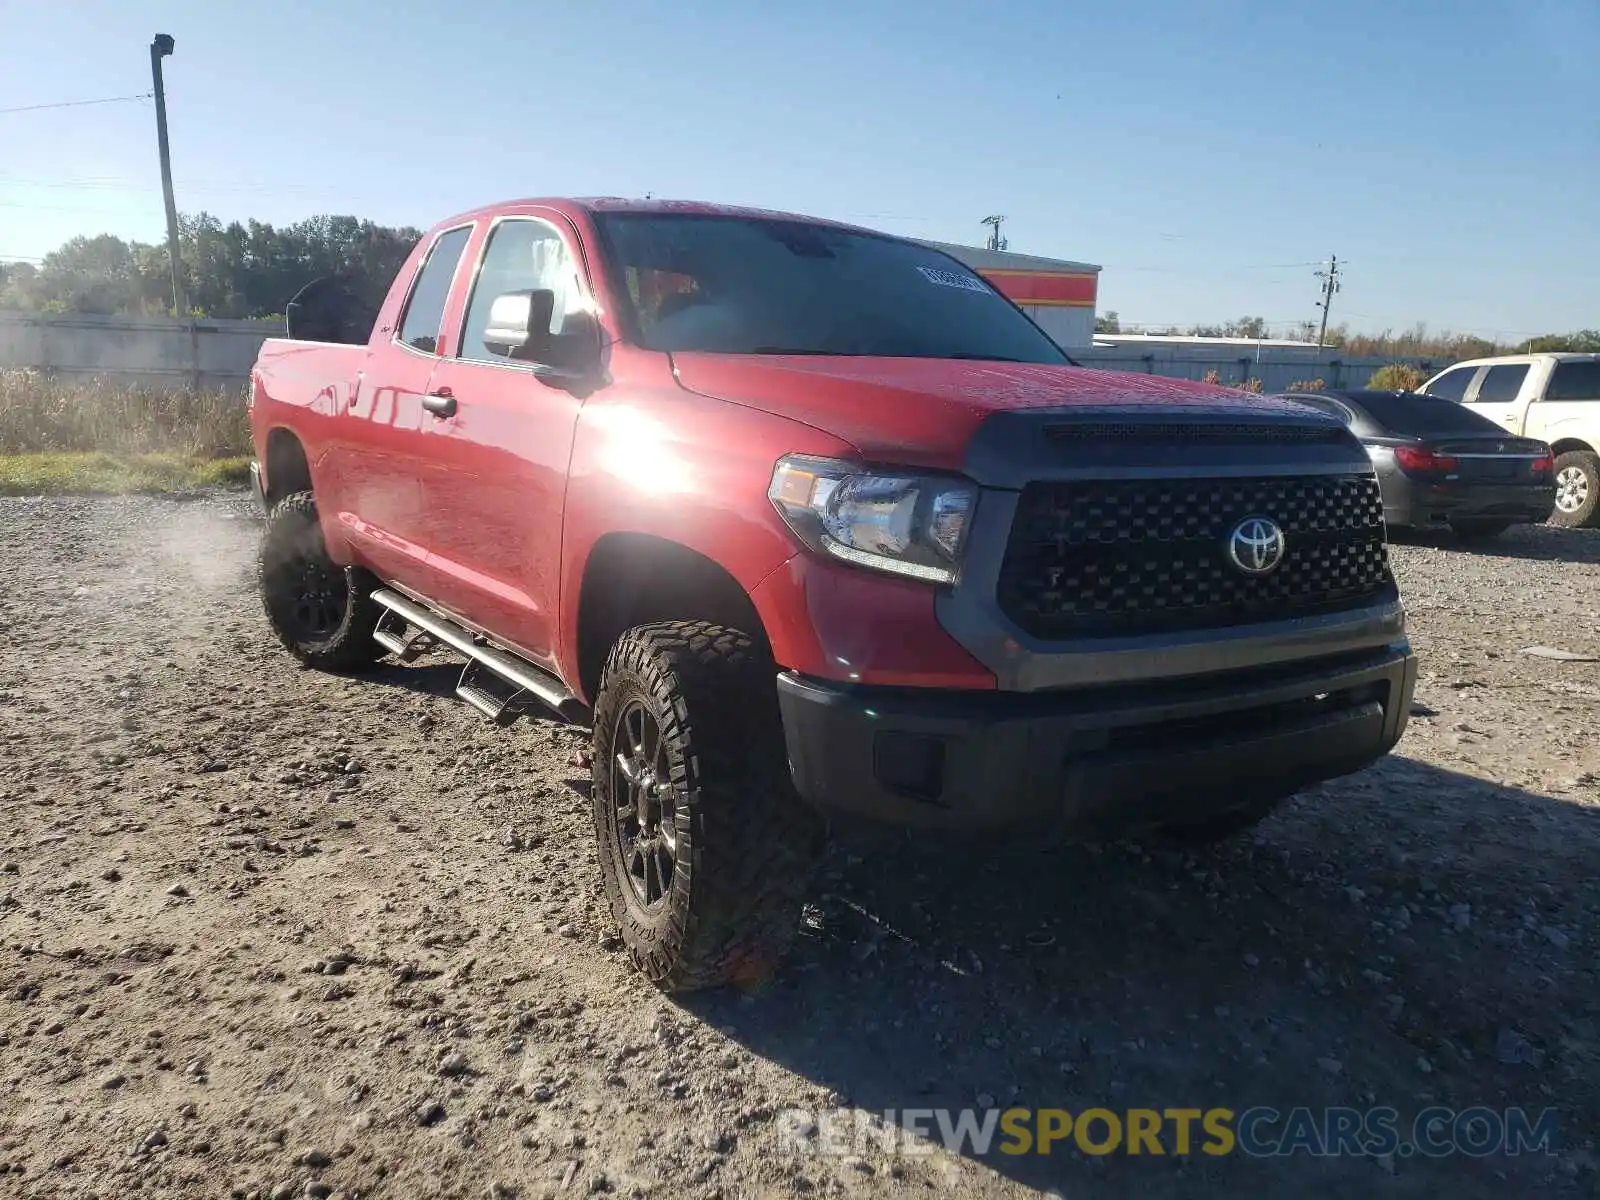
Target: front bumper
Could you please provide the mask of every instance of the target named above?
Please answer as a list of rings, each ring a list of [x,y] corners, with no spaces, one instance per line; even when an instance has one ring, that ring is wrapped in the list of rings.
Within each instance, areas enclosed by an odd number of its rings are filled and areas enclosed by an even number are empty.
[[[1024,694],[860,687],[783,674],[777,681],[791,772],[800,794],[818,807],[907,826],[978,830],[1032,825],[1109,833],[1164,821],[1198,819],[1260,794],[1284,795],[1323,780],[1359,770],[1391,750],[1404,731],[1416,678],[1416,659],[1403,639],[1386,647],[1314,663],[1166,682]]]
[[[1522,484],[1430,483],[1407,479],[1399,484],[1385,483],[1385,521],[1392,527],[1424,528],[1448,526],[1451,522],[1470,519],[1506,521],[1513,524],[1542,523],[1548,519],[1554,507],[1556,491],[1553,483],[1533,485]]]

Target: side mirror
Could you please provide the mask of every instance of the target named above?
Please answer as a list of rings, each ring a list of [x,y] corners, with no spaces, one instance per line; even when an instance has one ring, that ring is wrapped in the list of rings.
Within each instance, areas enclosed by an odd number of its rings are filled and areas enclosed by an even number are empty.
[[[584,313],[567,313],[561,334],[550,333],[554,310],[554,292],[548,289],[530,289],[500,294],[493,300],[482,342],[490,352],[516,361],[534,363],[538,375],[560,378],[578,378],[594,374],[600,367],[600,329],[592,317]]]
[[[488,321],[483,334],[483,343],[491,353],[518,360],[538,360],[544,347],[551,339],[549,332],[554,306],[554,293],[547,289],[530,289],[500,294],[492,301]]]

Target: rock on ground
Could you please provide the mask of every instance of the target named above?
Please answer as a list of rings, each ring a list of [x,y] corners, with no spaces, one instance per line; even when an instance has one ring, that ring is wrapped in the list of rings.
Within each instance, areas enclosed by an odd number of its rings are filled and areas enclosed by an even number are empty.
[[[1528,528],[1478,551],[1419,541],[1394,547],[1422,663],[1417,712],[1398,754],[1372,769],[1309,791],[1238,843],[1199,855],[1148,844],[993,847],[859,836],[830,852],[795,952],[765,988],[670,1002],[629,971],[600,905],[579,735],[536,719],[498,730],[450,697],[456,669],[442,658],[346,679],[299,670],[266,634],[252,580],[256,523],[241,497],[0,500],[0,1194],[31,1196],[791,1196],[1226,1196],[1307,1189],[1326,1196],[1587,1194],[1600,1122],[1597,926],[1600,904],[1600,683],[1591,664],[1528,657],[1523,646],[1599,651],[1600,534]],[[1564,1157],[1245,1159],[935,1154],[893,1157],[871,1138],[834,1157],[788,1153],[778,1128],[811,1145],[828,1111],[963,1107],[979,1095],[1002,1106],[1133,1108],[1368,1105],[1555,1108],[1574,1146]]]

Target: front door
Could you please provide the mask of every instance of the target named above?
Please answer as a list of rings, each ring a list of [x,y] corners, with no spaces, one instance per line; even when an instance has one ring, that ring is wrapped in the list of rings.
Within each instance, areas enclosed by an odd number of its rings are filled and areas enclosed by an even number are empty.
[[[555,293],[550,332],[561,334],[570,316],[593,310],[580,262],[563,218],[533,209],[500,219],[489,231],[459,326],[432,377],[429,390],[452,401],[452,413],[425,425],[426,465],[421,477],[437,603],[505,640],[540,664],[554,668],[563,510],[568,463],[581,400],[559,383],[535,375],[539,364],[505,358],[483,343],[493,301],[504,293],[544,288]]]

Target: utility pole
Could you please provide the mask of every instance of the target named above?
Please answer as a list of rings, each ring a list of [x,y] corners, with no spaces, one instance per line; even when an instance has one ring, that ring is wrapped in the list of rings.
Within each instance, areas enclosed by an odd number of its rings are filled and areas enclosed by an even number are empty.
[[[1341,288],[1338,280],[1339,266],[1336,255],[1331,255],[1327,270],[1320,270],[1315,273],[1318,278],[1322,279],[1321,298],[1316,306],[1322,309],[1321,325],[1317,343],[1319,349],[1324,346],[1332,298]]]
[[[178,226],[172,180],[162,65],[162,59],[173,54],[176,42],[169,34],[157,34],[150,45],[150,53],[157,124],[159,154],[165,205],[169,254],[172,278],[174,313],[180,319],[187,319],[189,309],[182,280],[182,265],[180,255]]]
[[[981,223],[993,227],[987,243],[987,249],[994,251],[1002,251],[1008,248],[1008,240],[1001,235],[1001,224],[1006,218],[1001,214],[986,216]]]

